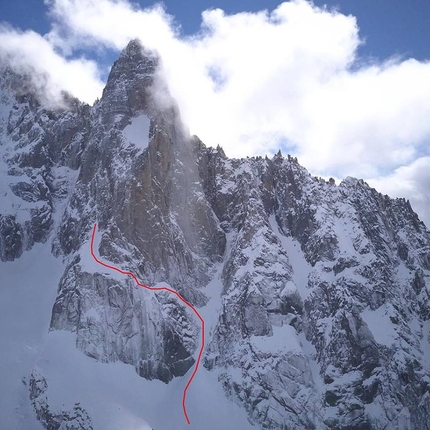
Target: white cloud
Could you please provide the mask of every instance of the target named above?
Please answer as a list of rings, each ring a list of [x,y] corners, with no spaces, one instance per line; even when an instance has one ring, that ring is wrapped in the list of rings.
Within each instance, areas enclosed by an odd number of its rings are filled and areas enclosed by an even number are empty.
[[[420,63],[414,60],[408,60],[401,63],[364,69],[354,73],[345,71],[314,91],[306,94],[306,109],[305,117],[312,122],[303,132],[296,130],[295,137],[301,140],[300,150],[303,154],[303,162],[311,168],[318,169],[318,163],[328,171],[335,170],[340,176],[351,175],[370,177],[412,161],[422,149],[426,149],[426,141],[430,136],[430,123],[426,119],[430,114],[430,64]]]
[[[147,48],[157,50],[162,58],[164,70],[171,92],[178,101],[184,121],[205,143],[212,145],[221,144],[231,157],[275,152],[281,144],[301,161],[312,173],[340,177],[352,175],[366,179],[373,178],[384,188],[389,181],[406,183],[404,168],[416,172],[415,159],[429,155],[427,143],[430,137],[430,64],[409,59],[359,66],[356,60],[357,48],[361,43],[355,18],[317,7],[303,0],[284,2],[271,12],[227,14],[218,9],[203,12],[201,32],[191,37],[181,37],[179,27],[160,5],[144,10],[124,0],[49,0],[50,15],[54,21],[52,31],[43,38],[33,33],[14,33],[15,41],[25,37],[43,48],[50,67],[43,71],[51,75],[55,87],[63,86],[87,102],[100,89],[94,64],[86,61],[66,59],[78,48],[99,50],[103,48],[122,49],[130,39],[138,37]],[[423,170],[404,192],[413,195],[430,176]],[[30,64],[38,64],[33,54],[14,44]],[[0,35],[0,51],[4,50],[4,30]],[[74,68],[81,74],[69,73]]]
[[[400,167],[390,174],[384,177],[374,178],[367,181],[370,185],[379,191],[394,197],[402,197],[408,199],[414,209],[419,215],[421,220],[425,222],[427,226],[430,226],[430,170],[430,156],[419,158],[408,165]]]
[[[86,45],[96,45],[101,42],[110,47],[121,49],[129,42],[131,38],[140,37],[149,49],[154,49],[167,41],[172,41],[175,37],[175,31],[172,27],[172,17],[165,13],[163,8],[159,5],[143,10],[138,9],[132,4],[124,0],[45,0],[50,9],[50,14],[57,23],[49,36],[52,40],[62,46],[68,46],[70,42]],[[75,37],[70,40],[65,39],[63,35],[88,36],[84,39]]]
[[[103,85],[98,78],[98,69],[95,62],[83,59],[77,59],[67,60],[57,53],[47,40],[33,31],[20,32],[3,26],[0,30],[0,60],[3,64],[7,63],[15,70],[29,75],[33,79],[33,84],[47,103],[56,104],[61,104],[62,99],[61,92],[66,91],[85,101],[93,101],[101,92]]]
[[[59,22],[49,38],[64,48],[64,30],[68,28],[68,40],[83,40],[87,44],[102,44],[120,49],[133,37],[139,37],[146,47],[157,50],[161,55],[170,89],[179,103],[183,117],[191,130],[209,144],[223,144],[230,155],[237,156],[275,150],[279,138],[289,138],[302,120],[297,108],[308,92],[339,72],[346,69],[353,60],[359,41],[354,18],[313,8],[309,3],[298,1],[281,4],[274,12],[244,13],[228,16],[218,9],[203,12],[202,33],[193,38],[181,39],[172,27],[173,20],[159,7],[144,11],[136,9],[126,1],[98,0],[52,0],[52,16]],[[214,71],[223,84],[219,86],[213,79]]]

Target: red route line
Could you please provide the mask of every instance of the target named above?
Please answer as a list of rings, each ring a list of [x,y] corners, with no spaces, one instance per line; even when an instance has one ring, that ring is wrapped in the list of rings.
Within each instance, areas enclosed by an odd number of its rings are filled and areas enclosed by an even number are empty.
[[[94,224],[90,246],[91,255],[97,263],[105,267],[118,272],[124,275],[127,275],[132,277],[138,286],[153,291],[167,291],[175,295],[187,306],[192,310],[201,322],[201,329],[202,337],[201,345],[194,370],[190,378],[183,391],[182,404],[184,415],[188,424],[191,424],[187,412],[185,403],[186,399],[187,391],[197,372],[200,363],[204,348],[205,338],[204,330],[205,324],[203,319],[195,307],[185,300],[179,293],[172,289],[165,287],[151,287],[141,283],[133,273],[128,271],[124,271],[99,260],[95,254],[93,248],[96,230],[97,230],[97,224]]]

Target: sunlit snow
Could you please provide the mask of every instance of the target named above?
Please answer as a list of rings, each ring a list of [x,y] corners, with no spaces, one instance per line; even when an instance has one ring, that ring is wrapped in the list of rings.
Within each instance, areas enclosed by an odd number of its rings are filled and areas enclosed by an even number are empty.
[[[124,128],[123,133],[125,140],[135,145],[140,148],[146,148],[149,143],[150,118],[146,115],[143,114],[131,119],[131,123]]]

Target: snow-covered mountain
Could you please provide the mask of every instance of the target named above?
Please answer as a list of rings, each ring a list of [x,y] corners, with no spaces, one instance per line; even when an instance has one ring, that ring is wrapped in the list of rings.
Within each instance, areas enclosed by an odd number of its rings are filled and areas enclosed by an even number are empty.
[[[0,415],[5,429],[241,429],[430,429],[430,233],[405,200],[385,197],[362,181],[348,177],[339,184],[311,176],[293,157],[228,159],[221,148],[208,148],[183,127],[178,110],[158,72],[159,58],[132,40],[114,65],[101,99],[91,107],[65,95],[63,108],[49,109],[41,105],[26,76],[20,76],[3,66],[0,82],[0,365]],[[132,273],[146,285],[170,287],[198,309],[205,322],[205,346],[203,361],[188,391],[186,402],[191,424],[187,424],[182,411],[182,393],[195,366],[201,337],[199,320],[179,299],[168,292],[153,292],[137,287],[133,279],[96,264],[89,251],[93,224],[98,224],[94,249],[101,260]]]

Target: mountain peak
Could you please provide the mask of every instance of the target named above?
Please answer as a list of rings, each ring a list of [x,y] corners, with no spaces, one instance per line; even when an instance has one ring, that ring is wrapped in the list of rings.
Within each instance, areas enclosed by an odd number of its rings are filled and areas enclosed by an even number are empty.
[[[113,83],[118,81],[126,81],[132,79],[137,79],[146,78],[148,83],[152,83],[152,79],[156,71],[159,64],[159,57],[157,53],[145,48],[138,39],[132,39],[121,53],[118,59],[112,67],[107,84],[107,88]]]
[[[139,57],[152,56],[156,56],[156,54],[152,51],[150,51],[146,49],[138,38],[134,38],[136,39],[132,39],[122,51],[120,55],[120,58],[126,57],[127,58]]]
[[[147,111],[150,104],[150,88],[154,82],[155,76],[159,63],[159,59],[158,54],[145,48],[138,39],[132,39],[121,53],[118,59],[113,65],[105,88],[103,91],[102,100],[105,101],[104,106],[107,113],[135,115],[137,111]]]

